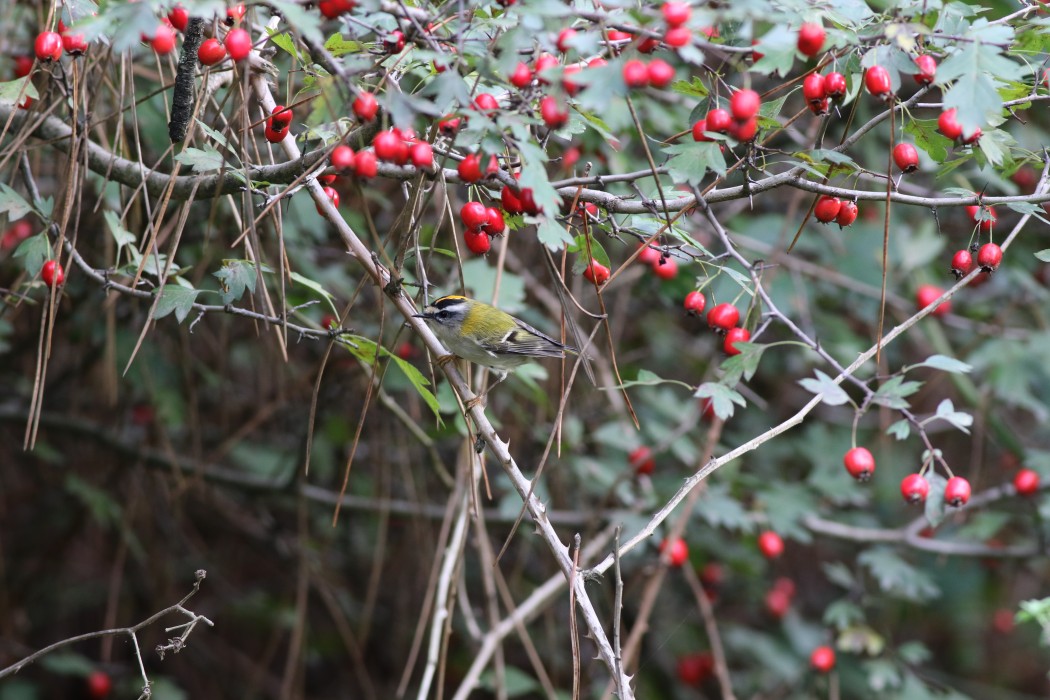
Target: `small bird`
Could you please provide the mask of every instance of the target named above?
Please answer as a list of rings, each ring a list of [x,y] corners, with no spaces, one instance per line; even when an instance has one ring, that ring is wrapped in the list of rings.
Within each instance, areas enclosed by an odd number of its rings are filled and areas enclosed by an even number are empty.
[[[564,358],[566,354],[578,354],[578,349],[562,343],[541,332],[519,319],[488,304],[459,295],[448,295],[436,300],[415,317],[423,319],[442,342],[453,354],[470,362],[493,369],[497,375],[496,384],[504,380],[509,372],[532,359],[540,357]],[[451,355],[437,360],[441,364],[451,360]]]

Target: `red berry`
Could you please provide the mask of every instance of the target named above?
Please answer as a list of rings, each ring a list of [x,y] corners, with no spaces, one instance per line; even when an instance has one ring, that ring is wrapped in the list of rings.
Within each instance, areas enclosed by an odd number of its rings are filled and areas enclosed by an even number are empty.
[[[227,9],[226,14],[226,22],[231,25],[235,22],[240,20],[246,14],[246,9],[244,4],[238,4]]]
[[[582,71],[581,65],[573,64],[565,67],[562,76],[562,86],[570,96],[576,95],[584,86],[568,77]]]
[[[150,40],[151,46],[156,53],[160,55],[164,55],[173,51],[176,45],[176,36],[174,31],[167,23],[161,22],[155,31],[153,36]]]
[[[327,186],[322,189],[335,208],[339,208],[340,198],[338,191],[332,187]],[[324,211],[319,204],[316,207],[318,213],[323,215]]]
[[[427,142],[421,141],[412,145],[410,151],[410,159],[414,167],[428,169],[434,165],[433,150],[432,145]]]
[[[506,224],[502,212],[497,207],[488,207],[486,210],[486,221],[483,227],[490,235],[502,235],[506,230]]]
[[[847,91],[847,83],[844,75],[837,72],[831,72],[824,76],[825,91],[828,98],[838,100],[844,97]]]
[[[991,272],[998,268],[1002,260],[1003,254],[1002,250],[999,245],[992,243],[986,243],[979,249],[977,259],[978,264],[984,272]]]
[[[235,61],[241,61],[247,58],[251,51],[252,45],[251,38],[248,32],[241,28],[234,28],[229,31],[224,40],[224,45],[230,57]]]
[[[854,447],[847,452],[843,458],[843,463],[848,473],[856,479],[860,481],[868,481],[875,470],[875,461],[873,456],[869,450],[863,447]]]
[[[700,291],[693,291],[688,293],[684,301],[684,309],[691,315],[698,316],[702,314],[706,304],[706,299]]]
[[[828,223],[835,220],[839,213],[842,203],[838,198],[827,195],[821,195],[816,202],[814,209],[814,215],[816,219],[822,223]]]
[[[533,78],[531,69],[523,62],[519,62],[515,68],[509,79],[512,84],[519,89],[523,89],[532,83]]]
[[[969,249],[959,249],[953,256],[950,269],[954,276],[958,279],[968,274],[973,268],[973,259]]]
[[[758,128],[757,118],[753,117],[745,121],[734,121],[730,129],[730,135],[735,139],[741,142],[750,142],[756,137]]]
[[[647,265],[653,265],[660,260],[661,252],[649,246],[640,246],[640,252],[638,256],[638,262]]]
[[[974,222],[979,224],[980,230],[987,232],[992,230],[993,226],[997,219],[993,207],[988,207],[984,208],[986,213],[979,220],[979,216],[982,208],[975,205],[969,205],[965,207],[965,211]]]
[[[945,486],[944,497],[945,502],[954,507],[958,507],[966,504],[970,498],[971,492],[971,487],[968,481],[962,477],[951,477]]]
[[[561,107],[556,99],[552,96],[546,96],[540,100],[540,112],[541,116],[548,128],[554,130],[562,127],[566,125],[569,119],[569,115],[568,108]]]
[[[323,186],[330,186],[334,184],[337,180],[337,175],[333,174],[329,174],[327,175],[317,175],[317,181]]]
[[[378,111],[378,103],[375,96],[369,92],[360,92],[352,103],[352,109],[356,117],[365,121],[370,121],[374,119]]]
[[[34,61],[32,57],[23,55],[14,57],[14,74],[15,78],[23,78],[31,73]]]
[[[799,30],[797,45],[799,51],[804,55],[808,57],[816,56],[821,51],[826,37],[826,33],[824,29],[820,24],[812,23],[804,23]]]
[[[705,119],[708,131],[720,133],[727,133],[732,125],[732,117],[728,111],[720,108],[709,110]]]
[[[227,55],[226,49],[218,39],[214,38],[208,38],[202,42],[198,50],[198,59],[202,65],[211,66],[223,61]]]
[[[334,148],[330,156],[330,164],[336,169],[340,171],[349,171],[353,170],[355,163],[355,153],[350,147],[344,144],[340,144]]]
[[[385,161],[396,161],[399,150],[403,145],[403,141],[391,130],[384,130],[375,134],[372,144],[378,159]]]
[[[814,115],[821,116],[825,115],[829,113],[829,102],[827,98],[809,102],[807,106]]]
[[[38,33],[34,43],[34,49],[37,59],[43,62],[47,62],[60,59],[62,54],[63,49],[62,38],[57,32],[46,31]]]
[[[651,37],[646,37],[637,45],[637,50],[641,53],[650,54],[659,48],[661,42],[659,39]]]
[[[929,483],[924,477],[917,473],[912,473],[902,479],[900,486],[901,493],[906,502],[913,504],[925,502],[929,491]]]
[[[675,27],[683,25],[687,23],[691,15],[691,8],[687,3],[681,2],[666,2],[662,5],[661,10],[665,23],[671,27]]]
[[[322,15],[327,18],[332,19],[336,18],[345,13],[349,12],[354,8],[355,4],[354,0],[321,0],[318,4],[318,8]]]
[[[893,152],[893,158],[898,168],[905,173],[911,173],[918,169],[918,162],[919,158],[917,150],[912,144],[903,142],[896,145]]]
[[[478,230],[468,229],[464,231],[464,240],[467,247],[471,252],[477,255],[482,255],[488,253],[491,248],[491,241],[489,236],[486,232]]]
[[[740,315],[738,310],[734,305],[727,303],[722,303],[711,308],[707,315],[707,320],[709,327],[718,330],[728,331],[736,326],[739,321]]]
[[[483,112],[497,111],[499,108],[498,100],[492,95],[488,93],[481,93],[474,99],[474,106],[479,110]]]
[[[673,279],[677,275],[678,267],[677,262],[672,257],[663,256],[651,265],[655,275],[665,280]]]
[[[698,687],[706,680],[713,675],[715,666],[712,654],[708,652],[699,652],[686,655],[679,658],[676,665],[676,673],[680,682],[687,686]]]
[[[461,209],[460,215],[462,223],[468,228],[475,229],[480,229],[488,220],[487,210],[484,204],[474,201],[472,202],[467,202]]]
[[[957,110],[953,108],[942,112],[938,119],[938,131],[946,137],[954,141],[962,136],[962,127],[957,118]]]
[[[753,90],[749,89],[743,89],[734,93],[730,99],[730,110],[734,119],[743,122],[749,120],[757,115],[761,104],[761,98],[759,94]]]
[[[391,54],[398,53],[404,49],[405,45],[405,38],[403,33],[399,30],[394,30],[384,37],[383,42],[384,49]]]
[[[289,133],[287,129],[274,127],[271,120],[269,118],[264,128],[264,136],[268,142],[276,144],[284,140]]]
[[[460,128],[463,120],[458,117],[450,117],[440,120],[438,123],[439,130],[443,135],[452,136],[456,134]]]
[[[62,43],[64,51],[68,54],[75,56],[82,55],[87,49],[88,45],[84,35],[79,33],[75,34],[67,32],[62,32]]]
[[[694,141],[701,142],[709,142],[714,140],[707,136],[704,132],[709,130],[707,124],[706,119],[701,119],[695,123],[692,128],[692,134]]]
[[[649,474],[653,472],[655,468],[655,461],[650,448],[645,446],[640,446],[629,453],[628,458],[629,464],[636,474]]]
[[[673,48],[680,48],[688,45],[691,41],[691,32],[688,27],[682,26],[667,29],[663,38],[664,43]]]
[[[610,269],[592,258],[591,262],[584,268],[583,276],[588,280],[600,286],[608,280],[611,274]]]
[[[633,59],[628,61],[623,65],[622,72],[623,79],[628,88],[641,88],[647,85],[649,80],[648,69],[645,63],[637,59]]]
[[[663,554],[667,549],[667,559],[670,566],[678,568],[688,560],[688,547],[682,538],[677,538],[670,542],[670,546],[668,548],[668,540],[663,540],[660,545],[659,550]]]
[[[523,213],[523,206],[518,193],[509,186],[505,185],[501,192],[501,203],[504,210],[513,215]]]
[[[827,674],[835,667],[836,659],[834,650],[828,646],[820,646],[813,650],[810,657],[810,664],[813,669],[819,673],[823,674]]]
[[[370,151],[358,151],[354,157],[354,170],[357,176],[363,178],[368,179],[376,176],[378,169],[378,160],[374,152]]]
[[[917,290],[916,295],[917,305],[919,309],[924,309],[934,302],[943,294],[943,290],[933,285],[922,285]],[[932,313],[937,316],[942,316],[947,314],[950,310],[950,302],[946,301],[941,304]]]
[[[25,219],[21,219],[16,221],[5,231],[0,239],[0,250],[8,250],[16,247],[33,233],[33,226]]]
[[[168,13],[167,18],[170,24],[179,31],[184,32],[186,29],[188,23],[189,17],[188,11],[180,5],[177,5]]]
[[[810,103],[824,101],[827,95],[824,76],[817,73],[811,73],[804,78],[803,87],[803,95],[807,102]]]
[[[794,598],[796,591],[796,584],[792,579],[784,576],[780,576],[775,580],[772,589],[785,593],[788,597],[790,599]]]
[[[763,531],[758,538],[758,546],[762,554],[768,559],[775,559],[781,556],[784,550],[784,543],[782,539],[776,532],[770,531]]]
[[[482,179],[480,160],[476,154],[469,154],[458,164],[457,169],[459,175],[465,182],[470,183],[476,182]]]
[[[723,344],[723,348],[725,353],[730,356],[738,355],[742,352],[735,346],[737,342],[748,342],[750,339],[750,333],[747,329],[739,327],[735,327],[727,331]]]
[[[41,277],[45,284],[49,288],[62,286],[64,279],[64,271],[62,265],[54,260],[47,260],[41,269]]]
[[[835,219],[836,223],[842,228],[848,227],[854,223],[858,216],[859,211],[858,206],[854,201],[843,201],[838,214]]]
[[[874,96],[879,97],[885,97],[890,95],[892,90],[892,83],[890,75],[887,69],[881,66],[876,65],[868,68],[864,75],[865,86],[868,92]]]
[[[967,145],[971,145],[978,142],[982,134],[982,130],[978,127],[969,135],[964,135],[963,139],[963,143]]]
[[[588,61],[587,66],[590,68],[597,68],[602,67],[608,65],[608,62],[603,58],[599,56],[592,59]]]
[[[539,77],[539,82],[545,85],[549,82],[546,78],[540,77],[544,72],[556,68],[559,64],[559,59],[548,53],[543,53],[536,59],[534,66],[534,73]]]
[[[935,58],[928,54],[923,54],[915,57],[915,62],[918,72],[914,74],[914,78],[917,83],[921,85],[928,85],[934,81],[937,65]]]
[[[276,105],[272,111],[269,120],[275,129],[280,130],[285,129],[291,124],[293,117],[293,113],[292,109],[281,105]]]
[[[764,600],[765,606],[767,610],[774,618],[779,619],[783,618],[790,608],[791,598],[784,590],[773,588],[766,592]]]
[[[97,670],[90,673],[86,679],[87,692],[88,696],[94,700],[102,700],[108,697],[112,690],[112,681],[109,675],[102,671]]]
[[[556,46],[560,52],[565,53],[569,50],[569,43],[574,39],[577,34],[576,30],[568,27],[565,27],[559,33],[556,42]]]
[[[658,88],[663,88],[670,84],[675,76],[675,69],[669,64],[661,59],[655,59],[649,63],[647,68],[648,72],[648,79],[651,86]]]
[[[1026,496],[1030,496],[1036,493],[1039,488],[1039,474],[1034,470],[1025,468],[1018,471],[1015,475],[1013,482],[1015,489],[1019,495]]]

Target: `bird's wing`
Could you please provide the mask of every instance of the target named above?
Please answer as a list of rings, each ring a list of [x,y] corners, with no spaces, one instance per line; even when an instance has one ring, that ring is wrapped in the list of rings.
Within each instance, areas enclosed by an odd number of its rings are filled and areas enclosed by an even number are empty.
[[[565,352],[575,353],[576,349],[566,345],[552,338],[516,318],[516,327],[488,349],[499,353],[549,357],[564,357]]]

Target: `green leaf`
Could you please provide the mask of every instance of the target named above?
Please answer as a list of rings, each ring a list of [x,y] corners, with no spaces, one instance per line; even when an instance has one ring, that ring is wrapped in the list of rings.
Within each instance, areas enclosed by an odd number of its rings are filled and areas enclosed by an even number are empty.
[[[931,471],[924,476],[930,487],[924,506],[924,514],[931,527],[937,528],[948,512],[944,499],[944,493],[947,481],[944,477]],[[952,511],[957,510],[952,507]]]
[[[96,669],[96,663],[83,655],[70,651],[60,651],[47,655],[38,662],[50,672],[59,675],[64,675],[78,677],[85,677]]]
[[[533,696],[540,694],[542,688],[537,680],[517,667],[508,665],[504,669],[501,688],[508,698],[512,698],[526,695]],[[491,693],[496,694],[497,687],[495,673],[490,670],[482,674],[479,680],[479,685]]]
[[[673,92],[697,99],[702,99],[708,96],[709,92],[707,86],[698,76],[694,76],[691,81],[681,80],[674,81],[670,87]]]
[[[245,260],[227,260],[221,269],[212,274],[219,280],[222,290],[222,299],[224,304],[228,304],[241,298],[247,288],[254,295],[256,288],[257,275],[255,266],[252,262]]]
[[[856,580],[852,572],[848,566],[842,562],[835,561],[833,562],[822,562],[821,567],[830,582],[848,591],[852,591],[856,585]]]
[[[104,213],[104,218],[111,233],[117,245],[117,254],[118,260],[120,252],[125,246],[134,244],[136,240],[136,236],[128,230],[124,228],[116,212],[107,209]]]
[[[713,527],[721,527],[732,531],[748,533],[754,529],[754,521],[747,509],[736,499],[731,496],[727,485],[717,484],[709,487],[706,493],[699,498],[698,505],[695,512],[705,521]]]
[[[22,218],[33,211],[33,207],[16,191],[6,184],[0,183],[0,214],[7,213],[9,220],[13,221]]]
[[[198,294],[199,290],[187,288],[181,285],[168,283],[163,287],[160,298],[157,304],[154,318],[161,318],[174,311],[177,320],[180,324],[185,320],[192,308]]]
[[[929,356],[924,362],[904,367],[903,371],[906,372],[921,367],[928,367],[948,372],[964,374],[972,371],[973,367],[968,364],[951,357],[937,354]]]
[[[665,153],[672,156],[667,163],[668,170],[675,183],[687,182],[693,184],[699,184],[709,170],[721,175],[726,172],[726,165],[724,157],[721,151],[721,144],[714,142],[697,142],[693,141],[674,145],[664,149]]]
[[[197,127],[200,129],[213,140],[220,145],[229,150],[230,146],[228,141],[222,133],[214,129],[200,119],[197,119]]]
[[[746,408],[746,401],[742,395],[733,389],[723,384],[715,382],[706,382],[699,387],[694,394],[695,397],[710,400],[713,409],[717,417],[724,421],[733,416],[735,404]]]
[[[969,434],[969,428],[973,422],[973,417],[969,414],[964,412],[956,411],[952,401],[946,398],[940,402],[936,410],[935,417],[949,423],[964,433]]]
[[[924,602],[939,597],[940,591],[929,575],[901,559],[891,546],[874,546],[859,554],[858,561],[878,583],[882,591],[893,597],[916,602]]]
[[[653,386],[663,384],[675,384],[691,390],[693,386],[678,380],[664,379],[648,370],[640,369],[636,378],[637,379],[625,381],[617,387],[608,387],[612,390],[615,390],[637,386]]]
[[[23,266],[29,276],[34,277],[39,273],[44,263],[52,257],[52,251],[50,243],[45,231],[24,240],[15,251],[14,257],[24,257]]]
[[[295,42],[290,33],[286,32],[276,32],[267,28],[272,43],[300,62],[306,63],[298,52]],[[333,56],[338,55],[333,52]]]
[[[334,296],[330,293],[321,285],[317,282],[306,277],[296,272],[291,272],[291,279],[297,282],[318,294],[327,302],[330,309],[337,317],[339,312],[334,303]]]
[[[763,56],[751,66],[751,71],[763,75],[775,74],[779,76],[785,76],[791,69],[796,57],[797,41],[797,32],[789,28],[786,23],[777,23],[772,30],[761,37],[754,49]]]
[[[864,621],[864,616],[863,611],[855,604],[847,600],[838,600],[831,603],[825,610],[822,619],[823,623],[830,626],[835,629],[840,630]]]
[[[200,149],[188,147],[175,156],[175,160],[191,167],[198,172],[202,172],[221,169],[227,161],[225,157],[220,152],[210,145],[206,144],[204,149]]]
[[[559,251],[568,244],[571,244],[574,240],[563,224],[553,217],[541,216],[536,222],[537,239],[553,252]]]
[[[1050,249],[1044,249],[1035,253],[1034,254],[1036,258],[1043,262],[1050,262]]]
[[[10,81],[0,83],[0,104],[14,106],[20,102],[19,95],[22,95],[21,101],[24,101],[26,96],[34,100],[39,99],[39,93],[35,87],[31,80],[31,76],[27,76]]]
[[[838,165],[847,165],[853,170],[858,170],[860,166],[849,156],[840,152],[828,149],[818,149],[810,152],[810,157],[815,161],[822,161]]]
[[[904,377],[899,375],[890,378],[879,387],[872,399],[874,403],[893,409],[906,409],[911,405],[904,398],[917,392],[924,383],[915,381],[904,381]]]
[[[746,381],[750,381],[758,369],[763,353],[768,346],[764,344],[739,341],[733,344],[739,353],[726,359],[721,366],[728,376],[735,377],[742,377]],[[728,383],[736,384],[740,379],[734,379]]]
[[[909,437],[911,429],[910,422],[906,419],[902,419],[893,423],[887,428],[886,433],[895,437],[899,441],[905,440]]]
[[[573,274],[582,274],[590,261],[588,257],[596,259],[599,263],[607,267],[611,267],[610,258],[601,243],[592,235],[578,234],[572,244],[567,247],[568,252],[579,254],[573,266]]]
[[[955,144],[937,131],[937,120],[909,119],[904,127],[904,132],[912,136],[916,145],[928,154],[931,159],[938,163],[942,163],[947,159],[949,150]]]
[[[436,417],[440,420],[440,405],[435,395],[427,388],[431,384],[415,366],[383,347],[379,347],[380,356],[392,359],[399,370],[411,384]],[[339,339],[350,341],[342,344],[350,353],[369,366],[373,364],[376,358],[376,345],[374,341],[361,336],[348,336],[342,335]]]
[[[842,405],[850,401],[848,394],[826,374],[820,370],[815,370],[816,379],[810,378],[799,380],[799,384],[812,393],[821,397],[822,402],[832,406]]]

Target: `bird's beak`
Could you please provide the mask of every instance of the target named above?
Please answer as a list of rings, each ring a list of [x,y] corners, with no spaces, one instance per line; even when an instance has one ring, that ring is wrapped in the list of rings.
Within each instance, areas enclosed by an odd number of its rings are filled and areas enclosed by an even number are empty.
[[[417,314],[413,314],[413,316],[411,317],[417,318],[428,319],[432,316],[426,313],[419,313]]]

